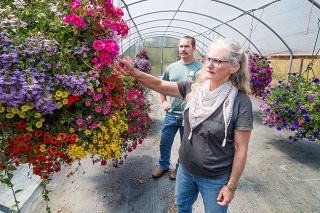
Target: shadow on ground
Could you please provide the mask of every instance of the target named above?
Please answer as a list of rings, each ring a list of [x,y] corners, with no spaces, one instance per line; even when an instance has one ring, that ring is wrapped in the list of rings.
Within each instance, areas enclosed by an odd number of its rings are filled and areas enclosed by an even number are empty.
[[[92,182],[96,183],[96,189],[102,200],[106,209],[110,212],[133,212],[142,213],[152,212],[157,213],[168,212],[174,200],[174,182],[168,181],[169,177],[163,177],[159,179],[155,180],[151,178],[151,174],[154,168],[153,159],[150,157],[145,155],[143,156],[133,156],[118,169],[109,169],[107,174],[101,174],[91,177]]]

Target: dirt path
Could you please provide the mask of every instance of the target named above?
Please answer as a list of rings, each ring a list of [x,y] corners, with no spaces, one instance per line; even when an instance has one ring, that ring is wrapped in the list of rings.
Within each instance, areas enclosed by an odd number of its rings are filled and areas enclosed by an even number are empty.
[[[83,171],[79,172],[68,178],[66,176],[70,170],[66,169],[56,175],[49,185],[50,193],[50,205],[53,213],[85,213],[89,212],[106,213],[171,213],[176,212],[174,205],[174,182],[170,181],[168,174],[157,180],[150,179],[152,171],[158,163],[159,151],[159,137],[163,116],[159,101],[159,94],[152,93],[151,99],[154,104],[152,115],[155,124],[146,141],[130,154],[128,159],[120,169],[109,168],[105,169],[98,165],[93,165],[89,159],[82,162]],[[299,213],[303,212],[308,213],[320,212],[320,145],[310,143],[290,144],[286,141],[287,135],[262,126],[258,117],[258,101],[253,99],[255,116],[253,133],[250,145],[246,169],[240,181],[236,196],[229,208],[229,212],[236,213],[253,213],[260,212]],[[39,188],[26,203],[23,207],[23,212],[45,212],[45,207],[41,197],[41,192]],[[177,157],[179,138],[176,139],[173,150],[172,168]],[[204,212],[200,198],[194,206],[194,213]]]

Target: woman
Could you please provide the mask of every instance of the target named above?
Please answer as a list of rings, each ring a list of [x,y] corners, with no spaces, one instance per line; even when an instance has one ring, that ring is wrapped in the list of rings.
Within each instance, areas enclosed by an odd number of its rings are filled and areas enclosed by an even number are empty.
[[[151,62],[147,54],[147,49],[145,48],[141,48],[139,52],[136,56],[136,57],[133,62],[135,67],[136,68],[143,72],[150,74],[151,72],[152,67]]]
[[[252,105],[248,95],[250,91],[248,73],[248,60],[239,43],[231,39],[223,39],[212,43],[209,48],[204,69],[197,76],[196,83],[188,82],[171,82],[163,81],[139,71],[133,67],[131,61],[125,58],[119,60],[120,64],[119,70],[123,73],[134,77],[147,87],[169,96],[185,98],[187,102],[184,113],[185,131],[179,153],[180,165],[178,169],[176,184],[176,202],[179,212],[192,212],[192,206],[200,192],[202,196],[206,213],[218,212],[227,212],[228,205],[233,199],[239,179],[245,166],[249,140],[253,124],[252,111]]]

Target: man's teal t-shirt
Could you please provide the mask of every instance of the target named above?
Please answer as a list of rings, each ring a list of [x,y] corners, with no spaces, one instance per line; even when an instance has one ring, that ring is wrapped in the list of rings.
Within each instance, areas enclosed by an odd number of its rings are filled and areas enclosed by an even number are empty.
[[[177,82],[191,80],[195,80],[195,75],[202,67],[202,63],[195,61],[189,64],[183,64],[180,60],[169,65],[162,76],[162,79],[168,81]],[[168,112],[177,117],[182,117],[183,112],[185,105],[185,101],[182,101],[184,100],[178,98],[170,97],[171,108]]]

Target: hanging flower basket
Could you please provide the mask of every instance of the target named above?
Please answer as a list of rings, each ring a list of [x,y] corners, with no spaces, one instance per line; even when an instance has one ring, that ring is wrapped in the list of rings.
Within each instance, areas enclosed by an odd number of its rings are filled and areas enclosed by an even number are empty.
[[[272,74],[273,70],[270,66],[270,61],[266,60],[268,59],[256,53],[253,53],[249,52],[249,70],[251,79],[250,82],[252,92],[255,97],[259,97],[260,98],[263,96],[265,88],[271,83],[272,79]]]
[[[284,80],[280,80],[276,86],[269,86],[264,95],[264,101],[261,106],[262,114],[262,118],[265,125],[269,127],[273,127],[280,131],[283,130],[288,130],[293,132],[294,134],[288,137],[290,141],[298,141],[304,139],[314,142],[320,143],[319,137],[320,125],[320,86],[319,79],[315,78],[310,81],[306,80],[303,76],[298,76],[295,72],[289,76],[288,84],[286,84]]]
[[[118,39],[125,38],[129,30],[126,22],[122,19],[123,13],[121,9],[113,6],[111,0],[85,0],[65,1],[61,0],[23,1],[1,0],[0,5],[0,112],[0,181],[11,188],[12,171],[22,163],[30,164],[34,174],[39,175],[45,184],[53,173],[60,171],[62,165],[68,165],[77,160],[91,156],[95,162],[100,161],[103,166],[110,162],[116,167],[122,164],[124,157],[143,142],[151,122],[149,115],[150,105],[141,92],[142,86],[131,78],[120,77],[115,68],[119,52]],[[47,194],[43,195],[47,200]]]

